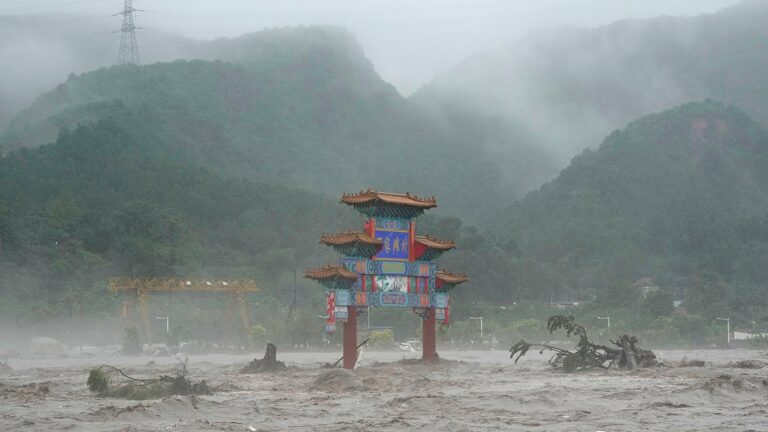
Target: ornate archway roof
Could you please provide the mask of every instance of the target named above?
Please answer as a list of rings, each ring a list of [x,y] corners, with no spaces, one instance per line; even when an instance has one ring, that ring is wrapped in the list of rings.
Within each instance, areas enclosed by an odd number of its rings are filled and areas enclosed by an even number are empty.
[[[440,280],[447,284],[456,285],[469,281],[468,275],[461,273],[451,273],[445,270],[438,270],[435,275],[436,279]]]
[[[341,232],[343,233],[331,234],[324,234],[321,238],[321,242],[333,246],[349,245],[355,243],[361,243],[369,245],[379,246],[383,244],[383,240],[375,238],[364,232],[352,231]]]
[[[343,194],[340,201],[346,204],[355,206],[360,205],[369,204],[377,202],[394,205],[399,205],[424,209],[435,208],[437,204],[435,197],[423,198],[407,193],[403,194],[386,192],[380,192],[370,188],[355,194]]]
[[[450,240],[443,240],[437,239],[426,235],[424,236],[416,236],[415,239],[416,243],[420,244],[429,248],[438,250],[445,251],[455,248],[455,242]]]
[[[352,280],[357,280],[358,276],[357,274],[350,271],[340,265],[327,265],[319,268],[309,269],[305,270],[305,278],[316,280],[324,280],[338,278]]]

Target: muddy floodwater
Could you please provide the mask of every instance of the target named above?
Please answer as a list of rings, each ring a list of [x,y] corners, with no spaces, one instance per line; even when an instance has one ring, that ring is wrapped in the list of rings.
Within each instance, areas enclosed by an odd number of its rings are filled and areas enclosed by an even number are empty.
[[[567,374],[552,371],[546,362],[549,357],[532,351],[515,366],[504,351],[442,351],[443,362],[435,366],[413,365],[400,361],[418,354],[366,351],[353,376],[345,376],[317,387],[314,380],[326,371],[321,364],[338,359],[338,353],[278,353],[278,358],[288,364],[286,371],[244,376],[237,371],[260,354],[188,356],[192,381],[204,379],[218,391],[210,396],[165,398],[160,400],[136,401],[98,398],[90,394],[85,384],[90,368],[105,363],[123,368],[132,375],[151,377],[174,372],[176,357],[85,357],[13,359],[8,362],[13,370],[0,370],[0,430],[79,431],[269,431],[330,430],[337,431],[420,430],[458,431],[481,430],[602,431],[768,431],[768,368],[758,367],[768,360],[767,351],[735,350],[655,351],[668,367],[635,371],[607,371]],[[705,360],[704,367],[676,367],[683,358]],[[753,360],[753,368],[733,367],[740,360]]]

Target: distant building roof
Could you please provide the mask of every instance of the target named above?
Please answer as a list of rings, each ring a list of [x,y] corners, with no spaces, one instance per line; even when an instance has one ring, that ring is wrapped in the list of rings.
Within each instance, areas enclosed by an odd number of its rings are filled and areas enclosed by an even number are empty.
[[[747,331],[743,332],[737,331],[733,331],[733,340],[742,340],[757,339],[761,339],[768,338],[768,332]]]

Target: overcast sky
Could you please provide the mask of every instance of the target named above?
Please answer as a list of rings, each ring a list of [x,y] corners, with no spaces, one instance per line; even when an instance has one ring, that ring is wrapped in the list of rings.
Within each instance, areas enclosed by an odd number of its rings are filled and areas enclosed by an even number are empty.
[[[408,94],[440,73],[473,53],[497,48],[520,37],[530,30],[557,25],[597,26],[624,18],[644,18],[662,15],[687,16],[713,12],[739,0],[430,0],[134,0],[134,7],[145,10],[136,16],[137,24],[147,31],[163,30],[203,39],[234,36],[270,27],[318,24],[335,24],[344,26],[356,35],[384,79],[396,85],[402,93]],[[89,14],[114,23],[116,30],[120,24],[120,17],[109,16],[122,8],[123,0],[0,0],[0,14],[35,14],[56,13]]]

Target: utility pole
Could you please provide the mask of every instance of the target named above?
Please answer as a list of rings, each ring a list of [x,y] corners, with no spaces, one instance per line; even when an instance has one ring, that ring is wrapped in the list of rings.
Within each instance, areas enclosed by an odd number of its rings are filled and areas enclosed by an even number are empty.
[[[157,315],[156,320],[165,320],[166,326],[166,334],[170,334],[170,328],[169,324],[170,318],[169,316],[158,316]]]
[[[727,346],[730,347],[731,334],[730,329],[730,317],[726,318],[716,318],[716,320],[726,321],[727,327]]]
[[[124,9],[113,16],[123,15],[123,20],[121,28],[121,38],[117,63],[120,65],[130,64],[139,65],[140,61],[138,46],[136,38],[135,29],[141,29],[134,24],[134,12],[142,11],[133,7],[133,0],[124,0]]]
[[[483,339],[483,317],[481,316],[479,317],[469,317],[470,320],[479,320],[480,326],[480,336],[481,342]]]

